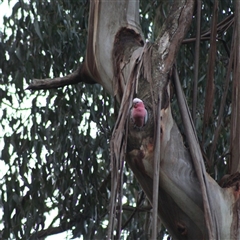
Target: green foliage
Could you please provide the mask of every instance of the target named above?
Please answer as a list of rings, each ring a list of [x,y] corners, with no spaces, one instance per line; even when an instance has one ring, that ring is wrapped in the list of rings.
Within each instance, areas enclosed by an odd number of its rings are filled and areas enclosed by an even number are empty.
[[[89,1],[19,1],[12,7],[12,13],[10,17],[4,17],[4,28],[1,34],[0,51],[0,69],[1,83],[0,88],[1,104],[0,139],[0,145],[1,183],[0,187],[2,216],[1,223],[1,239],[25,239],[41,237],[71,229],[73,237],[83,235],[86,239],[95,238],[101,239],[105,238],[110,191],[109,158],[109,143],[112,129],[115,119],[113,112],[113,99],[98,85],[90,85],[80,84],[49,91],[29,92],[26,88],[33,78],[42,78],[66,75],[76,69],[79,63],[83,61],[86,49]],[[139,189],[132,173],[127,169],[125,176],[127,189],[125,192],[127,205],[134,205],[134,197]],[[128,227],[141,227],[137,217]],[[130,215],[132,211],[127,211],[124,220]]]
[[[62,89],[35,93],[30,93],[24,90],[34,76],[41,78],[68,74],[82,61],[86,47],[87,21],[89,2],[85,1],[78,2],[46,1],[33,1],[29,3],[20,0],[13,6],[12,15],[8,18],[4,18],[4,30],[0,47],[1,51],[1,100],[2,117],[1,128],[4,134],[1,138],[1,161],[3,166],[1,184],[1,201],[4,214],[2,220],[2,231],[1,235],[3,239],[27,239],[30,235],[47,227],[45,221],[50,218],[49,226],[56,226],[56,222],[67,229],[73,229],[73,236],[84,235],[90,237],[105,218],[107,211],[109,184],[107,180],[105,188],[101,187],[109,172],[109,159],[108,144],[114,117],[109,113],[112,106],[112,99],[104,92],[100,86],[87,86],[83,84],[67,87]]]
[[[105,238],[110,190],[110,178],[109,143],[112,129],[115,119],[113,113],[113,100],[100,86],[80,84],[55,90],[32,93],[24,90],[33,78],[42,78],[66,75],[74,70],[83,60],[86,48],[89,0],[43,1],[36,0],[28,1],[20,0],[13,6],[11,16],[4,18],[4,27],[0,35],[0,103],[1,107],[0,136],[0,176],[0,193],[1,197],[0,204],[3,213],[0,226],[2,239],[27,239],[35,233],[50,235],[53,230],[57,232],[70,229],[74,237],[82,235],[86,239],[96,238],[101,239]],[[225,46],[230,50],[232,29],[229,29],[221,38],[217,45],[217,60],[215,72],[215,81],[216,87],[213,116],[204,136],[203,148],[208,156],[216,125],[229,56]],[[169,1],[147,1],[140,1],[141,23],[145,36],[151,40],[155,39],[160,29],[159,24],[163,22],[169,9]],[[229,120],[231,97],[231,87],[229,92],[224,112],[223,126],[214,156],[214,164],[209,171],[218,180],[226,171],[227,154],[229,150]],[[194,71],[194,42],[182,45],[177,61],[180,76],[190,107],[192,103],[192,82]],[[200,66],[198,86],[198,98],[196,127],[200,141],[202,140],[202,132],[204,104],[209,47],[209,41],[202,41],[200,51]],[[135,206],[141,194],[138,186],[130,170],[126,167],[124,175],[124,184],[125,208]],[[129,239],[146,239],[144,228],[147,213],[137,212],[124,229]],[[213,3],[209,1],[203,1],[202,16],[202,31],[209,30],[212,15]],[[219,4],[219,22],[233,12],[233,2],[221,0]],[[195,37],[196,33],[195,17],[187,37]],[[131,217],[132,210],[123,210],[123,224]],[[181,129],[179,115],[173,99],[174,116]],[[58,225],[62,228],[58,231]]]

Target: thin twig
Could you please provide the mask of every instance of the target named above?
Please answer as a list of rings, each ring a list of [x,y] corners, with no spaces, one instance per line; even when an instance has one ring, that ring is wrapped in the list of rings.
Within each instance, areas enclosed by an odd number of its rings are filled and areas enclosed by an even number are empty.
[[[50,227],[46,229],[39,231],[33,234],[29,237],[29,240],[42,239],[51,235],[53,235],[61,233],[66,231],[72,229],[72,227],[76,225],[79,220],[76,219],[76,220],[68,222],[61,223],[58,227]]]
[[[217,46],[216,38],[217,36],[217,27],[218,7],[218,0],[215,0],[214,3],[213,15],[212,19],[211,32],[210,47],[209,52],[209,56],[207,72],[206,95],[205,93],[204,115],[203,119],[202,138],[202,144],[204,143],[205,139],[205,132],[209,124],[210,119],[213,111],[214,101],[215,86],[214,81],[214,74],[216,58]],[[212,165],[212,161],[210,158],[208,164],[210,170]]]
[[[120,170],[119,178],[118,183],[119,181],[119,186],[118,203],[119,208],[118,215],[118,226],[117,230],[116,239],[120,239],[121,232],[122,228],[122,205],[123,189],[123,174],[124,164],[124,160],[123,158],[121,165],[122,163]],[[127,140],[125,138],[125,144]],[[127,137],[127,134],[126,135]]]
[[[136,209],[135,207],[132,213],[125,223],[122,225],[122,229],[124,229],[131,221],[135,214],[139,211],[140,211],[140,210],[139,206],[141,205],[144,198],[144,192],[142,191],[140,198],[137,203]]]
[[[234,19],[234,14],[228,16],[227,17],[217,24],[217,35],[223,34],[225,32],[233,25]],[[210,36],[212,31],[211,29],[206,30],[208,31],[203,32],[201,36],[204,37]]]
[[[195,50],[194,69],[194,74],[193,93],[193,99],[192,112],[192,116],[194,124],[196,124],[196,117],[197,99],[197,88],[198,82],[199,64],[199,58],[200,46],[200,42],[201,34],[200,36],[201,28],[201,9],[202,1],[200,0],[198,1],[197,2],[197,30],[195,46]]]
[[[212,145],[210,151],[210,161],[212,161],[216,147],[220,133],[223,116],[226,100],[229,87],[230,79],[233,63],[233,47],[234,37],[232,40],[232,48],[229,62],[227,70],[227,73],[225,81],[224,92],[222,96],[221,101],[219,112],[217,120],[217,126],[214,133],[214,137]]]
[[[142,207],[135,207],[127,205],[123,205],[122,209],[124,210],[122,211],[134,211],[136,208],[138,212],[151,212],[149,211],[153,208],[152,207],[151,205]],[[118,207],[117,208],[118,210]]]
[[[221,40],[223,40],[219,37],[222,35],[233,25],[234,21],[234,14],[232,14],[224,19],[224,20],[217,24],[217,37],[216,39],[220,41]],[[210,38],[211,30],[208,30],[202,33],[201,34],[200,40],[202,41],[206,41],[210,40]],[[195,38],[191,38],[185,39],[182,41],[182,44],[186,44],[197,41],[196,40],[196,36]]]

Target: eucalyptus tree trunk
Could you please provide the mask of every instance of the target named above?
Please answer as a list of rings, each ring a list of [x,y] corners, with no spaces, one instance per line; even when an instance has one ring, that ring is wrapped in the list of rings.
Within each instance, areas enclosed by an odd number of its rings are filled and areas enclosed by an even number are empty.
[[[174,239],[239,239],[239,204],[238,197],[239,189],[233,188],[223,189],[206,173],[196,136],[194,136],[194,127],[186,125],[191,123],[190,115],[183,111],[183,119],[188,137],[190,148],[185,147],[180,133],[172,117],[170,102],[169,81],[177,52],[191,21],[194,5],[194,0],[177,0],[173,3],[166,20],[162,27],[157,40],[152,44],[146,43],[139,25],[139,10],[138,1],[91,1],[90,11],[88,45],[86,59],[83,68],[84,75],[90,77],[100,84],[112,94],[121,105],[112,140],[112,207],[109,215],[114,218],[115,208],[114,204],[117,198],[118,183],[121,179],[121,174],[118,174],[125,156],[127,161],[150,201],[152,202],[154,190],[153,186],[154,166],[154,159],[160,161],[158,205],[158,215]],[[148,124],[140,130],[135,128],[129,118],[131,103],[134,96],[141,98],[145,104],[149,114]],[[179,89],[180,104],[184,105],[183,98]],[[112,238],[113,224],[110,228],[108,237]],[[160,134],[155,134],[158,125],[161,129]],[[156,149],[161,149],[156,157]],[[157,109],[161,103],[160,111]],[[114,222],[110,220],[110,225]]]
[[[121,217],[115,227],[116,203],[121,210],[121,185],[123,164],[126,160],[155,209],[157,208],[158,215],[174,239],[240,239],[239,229],[240,217],[238,213],[240,209],[239,194],[240,190],[238,184],[228,188],[222,188],[206,173],[201,152],[185,99],[180,87],[177,71],[173,66],[178,51],[182,41],[191,23],[195,0],[177,0],[173,1],[166,20],[162,26],[157,29],[159,35],[154,43],[147,43],[142,34],[139,22],[139,2],[130,0],[100,1],[92,0],[90,6],[88,45],[84,63],[78,71],[69,77],[73,83],[78,76],[80,81],[100,83],[118,101],[120,107],[111,142],[112,174],[111,204],[109,214],[109,222],[108,239],[113,238],[113,230],[118,230],[116,231],[119,238],[121,230]],[[135,129],[129,115],[133,97],[141,98],[145,103],[149,116],[147,124],[141,129]],[[172,117],[170,101],[170,79],[173,79],[185,130],[188,148],[184,145],[182,137]],[[155,184],[159,179],[159,187]],[[64,81],[70,80],[65,77]]]

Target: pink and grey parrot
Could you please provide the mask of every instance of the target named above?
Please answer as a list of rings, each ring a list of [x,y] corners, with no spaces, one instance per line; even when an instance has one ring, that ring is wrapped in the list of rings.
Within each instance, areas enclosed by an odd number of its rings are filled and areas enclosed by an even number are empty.
[[[131,111],[131,119],[133,122],[135,127],[142,128],[146,123],[148,119],[148,113],[146,109],[142,100],[138,98],[134,98],[133,101],[133,103]]]

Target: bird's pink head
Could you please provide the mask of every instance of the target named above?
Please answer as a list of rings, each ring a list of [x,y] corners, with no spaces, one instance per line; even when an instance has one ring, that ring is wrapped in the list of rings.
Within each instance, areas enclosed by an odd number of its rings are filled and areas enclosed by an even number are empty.
[[[139,106],[144,106],[144,105],[142,100],[138,98],[134,98],[133,101],[133,107],[136,108]]]

